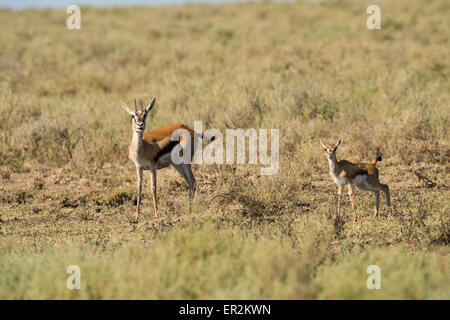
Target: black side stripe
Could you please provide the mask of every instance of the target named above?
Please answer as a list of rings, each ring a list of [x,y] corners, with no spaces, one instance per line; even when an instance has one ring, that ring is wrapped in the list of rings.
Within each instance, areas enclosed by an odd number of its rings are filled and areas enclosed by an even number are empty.
[[[168,153],[170,153],[174,147],[178,144],[179,144],[179,141],[170,141],[168,144],[159,151],[158,152],[155,157],[154,160],[155,163],[163,156]]]
[[[360,168],[362,169],[358,170],[358,172],[356,172],[356,175],[368,175],[368,171],[365,169]]]

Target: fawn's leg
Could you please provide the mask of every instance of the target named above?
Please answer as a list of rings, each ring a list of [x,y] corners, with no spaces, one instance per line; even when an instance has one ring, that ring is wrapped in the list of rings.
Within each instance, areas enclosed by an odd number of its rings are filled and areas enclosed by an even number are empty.
[[[350,183],[348,185],[348,193],[351,203],[353,211],[353,222],[355,222],[357,221],[357,217],[356,208],[354,200],[353,185],[354,184]]]
[[[387,205],[388,207],[388,216],[389,218],[392,212],[390,197],[390,193],[388,185],[384,184],[381,184],[382,190],[385,193]]]
[[[341,200],[343,192],[343,185],[339,184],[338,185],[338,199],[337,214],[338,218],[340,216]]]
[[[157,189],[156,191],[157,185],[156,181],[157,175],[157,170],[156,168],[152,168],[151,171],[151,188],[153,199],[154,209],[154,213],[156,217],[158,215],[157,200]]]
[[[375,199],[375,203],[374,216],[372,217],[376,218],[378,214],[379,210],[379,203],[380,195],[380,191],[376,190],[378,191],[374,191]]]

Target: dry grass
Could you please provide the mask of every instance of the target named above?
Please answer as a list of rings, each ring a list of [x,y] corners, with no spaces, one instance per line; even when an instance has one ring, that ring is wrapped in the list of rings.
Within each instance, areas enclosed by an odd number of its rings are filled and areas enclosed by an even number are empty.
[[[189,5],[178,7],[101,9],[82,8],[82,31],[70,31],[65,28],[66,13],[56,10],[0,11],[0,279],[0,298],[436,298],[449,299],[448,248],[450,233],[449,160],[448,17],[450,6],[444,1],[407,1],[381,2],[383,30],[370,32],[365,26],[367,2],[340,1],[328,3],[273,3],[210,5]],[[194,120],[202,120],[204,128],[280,128],[280,170],[275,176],[259,176],[256,166],[196,165],[193,170],[198,182],[198,192],[191,211],[187,207],[187,187],[173,168],[159,172],[160,217],[153,217],[148,178],[144,181],[145,190],[142,219],[136,225],[130,221],[135,205],[135,171],[126,156],[131,133],[129,119],[117,101],[157,96],[157,104],[147,125],[153,128],[176,121],[192,125]],[[384,201],[380,218],[372,220],[373,194],[359,193],[355,196],[361,221],[352,225],[349,203],[344,204],[344,219],[335,222],[335,187],[328,174],[328,164],[318,143],[319,138],[332,142],[341,136],[345,139],[338,156],[351,160],[372,159],[378,150],[384,155],[379,167],[382,181],[390,185],[395,211],[392,219],[387,219]],[[72,263],[81,265],[83,289],[74,293],[65,288],[65,268]],[[369,264],[379,264],[382,271],[382,290],[374,292],[365,287],[366,269]]]

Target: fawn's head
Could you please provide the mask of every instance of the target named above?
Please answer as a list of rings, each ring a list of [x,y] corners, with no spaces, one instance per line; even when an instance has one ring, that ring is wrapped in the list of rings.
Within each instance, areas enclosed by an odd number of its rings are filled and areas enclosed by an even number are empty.
[[[324,144],[322,140],[320,140],[320,141],[322,148],[326,151],[328,159],[332,160],[336,159],[335,153],[338,147],[342,142],[343,139],[341,137],[335,145]]]
[[[140,104],[141,110],[137,110],[136,100],[136,98],[134,102],[135,110],[134,112],[130,110],[130,109],[124,102],[120,101],[121,106],[128,112],[131,117],[132,121],[132,127],[134,132],[142,134],[144,131],[145,127],[145,123],[147,115],[152,108],[153,108],[155,104],[156,98],[153,98],[151,102],[149,104],[145,109],[143,107],[142,100],[140,100]]]

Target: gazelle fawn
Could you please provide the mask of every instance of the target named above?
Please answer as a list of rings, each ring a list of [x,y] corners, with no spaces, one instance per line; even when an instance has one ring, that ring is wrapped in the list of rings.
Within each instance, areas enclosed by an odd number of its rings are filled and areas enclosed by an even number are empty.
[[[380,191],[383,191],[385,195],[388,208],[388,217],[391,212],[390,194],[388,185],[382,184],[379,180],[379,175],[378,170],[376,167],[376,162],[381,160],[381,156],[377,156],[371,163],[356,162],[352,162],[345,160],[337,160],[336,156],[336,152],[339,146],[342,142],[342,138],[334,145],[325,144],[320,140],[321,146],[326,152],[330,169],[330,174],[333,180],[338,186],[338,200],[337,215],[340,216],[341,199],[345,185],[348,185],[348,192],[351,202],[354,214],[353,221],[356,222],[357,218],[356,208],[354,200],[354,187],[362,191],[370,191],[374,192],[375,198],[374,218],[378,215],[379,207]]]
[[[131,117],[133,134],[129,150],[129,159],[136,165],[138,188],[137,203],[135,219],[138,219],[140,212],[143,172],[145,170],[149,170],[151,174],[151,188],[153,197],[154,211],[156,217],[158,213],[157,196],[157,170],[172,165],[186,181],[189,187],[189,200],[193,199],[195,191],[196,183],[194,176],[191,169],[191,164],[182,162],[178,164],[174,163],[171,156],[172,150],[178,145],[182,152],[187,151],[191,152],[191,159],[192,159],[194,148],[194,138],[198,135],[194,136],[194,131],[188,127],[179,123],[171,124],[161,127],[150,132],[144,133],[146,125],[146,119],[148,114],[155,104],[155,97],[144,110],[141,100],[140,102],[141,110],[137,110],[136,99],[134,103],[135,107],[134,113],[124,102],[120,101],[121,105],[128,113]],[[183,135],[178,135],[179,141],[172,140],[172,136],[178,128],[188,134],[187,140]],[[202,139],[209,141],[214,138],[205,138],[202,134],[198,134]]]

